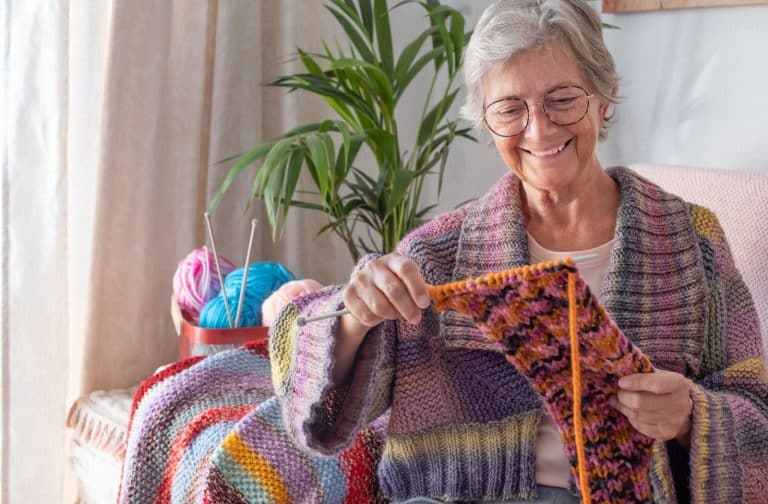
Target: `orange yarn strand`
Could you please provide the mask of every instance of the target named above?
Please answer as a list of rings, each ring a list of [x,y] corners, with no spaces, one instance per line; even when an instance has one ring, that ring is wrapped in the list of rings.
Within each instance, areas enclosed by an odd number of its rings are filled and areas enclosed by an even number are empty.
[[[577,454],[579,482],[582,495],[582,503],[591,504],[591,497],[587,472],[583,433],[581,406],[581,379],[579,359],[579,351],[576,312],[576,279],[574,273],[568,273],[569,330],[571,347],[571,360],[573,391],[573,424]]]
[[[428,293],[432,299],[438,300],[466,290],[468,285],[479,285],[483,284],[495,287],[503,284],[508,277],[517,276],[527,277],[539,270],[549,269],[562,264],[569,266],[573,266],[573,262],[568,256],[564,259],[559,259],[535,265],[527,265],[502,271],[488,273],[484,275],[471,279],[460,280],[445,284],[428,286]]]

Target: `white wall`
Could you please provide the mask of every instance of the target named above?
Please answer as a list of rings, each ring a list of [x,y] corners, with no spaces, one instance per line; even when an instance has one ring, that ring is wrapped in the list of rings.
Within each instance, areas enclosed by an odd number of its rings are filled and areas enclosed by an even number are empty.
[[[617,110],[617,125],[599,152],[607,163],[649,162],[760,171],[768,171],[768,67],[768,6],[745,6],[740,7],[670,11],[605,16],[605,20],[623,29],[606,31],[606,40],[623,78],[620,94],[625,99]]]
[[[603,16],[604,20],[622,29],[606,31],[606,42],[614,57],[622,80],[619,91],[622,101],[616,112],[616,121],[609,133],[608,139],[597,148],[603,166],[644,162],[759,171],[768,171],[768,28],[768,6],[738,7],[663,11]],[[492,148],[481,138],[479,143],[456,142],[451,154],[440,209],[447,209],[468,198],[482,194],[505,169]],[[491,0],[447,0],[444,2],[461,10],[471,26]],[[404,9],[395,15],[397,31],[410,37],[423,26],[423,18],[410,14]]]

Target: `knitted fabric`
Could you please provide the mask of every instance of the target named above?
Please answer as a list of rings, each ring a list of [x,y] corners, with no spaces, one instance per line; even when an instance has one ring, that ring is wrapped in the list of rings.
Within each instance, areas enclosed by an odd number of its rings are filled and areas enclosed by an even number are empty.
[[[352,374],[341,399],[331,376],[338,319],[331,319],[296,327],[295,317],[324,314],[342,307],[342,286],[333,286],[293,302],[281,312],[270,339],[274,383],[288,433],[310,451],[330,455],[349,445],[359,430],[388,407],[391,412],[384,449],[378,471],[383,494],[396,502],[423,495],[446,500],[493,501],[534,499],[536,495],[535,442],[544,404],[528,379],[505,359],[496,342],[489,340],[468,316],[451,309],[438,313],[426,309],[418,326],[403,320],[383,322],[367,334],[358,351]],[[680,373],[691,379],[693,405],[690,458],[678,465],[662,442],[654,442],[649,474],[654,503],[677,502],[672,468],[690,466],[689,489],[694,502],[765,502],[768,484],[768,384],[757,317],[750,295],[734,265],[724,234],[712,212],[668,193],[623,167],[608,169],[619,190],[620,198],[611,261],[598,299],[628,340],[644,352],[657,368]],[[396,249],[419,266],[427,283],[437,286],[529,264],[520,181],[510,173],[502,177],[485,195],[463,207],[437,217],[408,235]],[[373,258],[365,257],[359,267]]]
[[[129,504],[154,503],[328,503],[332,504],[382,502],[375,470],[381,451],[385,416],[355,437],[353,445],[335,457],[319,457],[308,454],[294,444],[283,427],[278,405],[272,393],[267,345],[263,342],[202,358],[188,359],[172,365],[145,381],[137,392],[130,421],[126,453],[118,502]]]
[[[200,502],[208,468],[206,461],[228,433],[246,413],[271,395],[271,388],[268,378],[270,371],[265,344],[261,343],[206,358],[194,358],[181,361],[151,377],[142,384],[136,394],[128,430],[127,445],[118,503],[139,503]]]
[[[380,419],[357,435],[353,444],[335,457],[321,457],[311,455],[302,450],[292,441],[283,428],[280,407],[275,397],[262,404],[238,424],[225,438],[211,458],[211,469],[207,476],[205,502],[250,503],[343,503],[348,504],[385,502],[381,495],[375,469],[381,454],[385,418]]]
[[[624,416],[611,408],[610,399],[618,390],[617,382],[620,376],[653,370],[650,361],[639,349],[630,343],[598,302],[571,262],[567,260],[547,263],[487,275],[474,279],[430,288],[437,310],[453,309],[470,316],[484,335],[498,344],[514,367],[528,378],[533,389],[541,395],[561,434],[584,503],[622,503],[651,502],[651,487],[648,472],[651,460],[652,439],[636,431]]]

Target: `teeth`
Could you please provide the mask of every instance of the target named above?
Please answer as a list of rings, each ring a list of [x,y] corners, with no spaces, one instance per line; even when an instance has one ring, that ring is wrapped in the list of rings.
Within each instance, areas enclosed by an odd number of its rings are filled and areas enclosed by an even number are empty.
[[[565,147],[568,142],[565,143],[559,147],[555,148],[545,151],[537,151],[529,150],[530,153],[535,156],[540,157],[548,156],[556,154],[562,151]]]

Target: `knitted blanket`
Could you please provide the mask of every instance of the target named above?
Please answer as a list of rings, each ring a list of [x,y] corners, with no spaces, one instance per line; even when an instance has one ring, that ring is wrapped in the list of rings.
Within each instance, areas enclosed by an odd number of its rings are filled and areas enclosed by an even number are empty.
[[[635,430],[624,416],[611,408],[610,399],[617,391],[618,378],[629,374],[653,371],[649,359],[627,339],[596,299],[569,259],[490,274],[476,279],[430,288],[437,310],[453,309],[468,315],[487,338],[495,341],[504,350],[507,360],[529,379],[532,387],[543,399],[561,434],[583,502],[608,503],[650,502],[652,497],[649,473],[653,440]]]
[[[375,470],[381,451],[387,418],[382,417],[356,436],[354,444],[335,457],[311,456],[297,447],[284,429],[279,406],[273,394],[266,342],[261,342],[208,357],[183,360],[157,373],[142,384],[136,394],[132,411],[118,502],[127,504],[158,503],[218,503],[228,504],[251,503],[356,503],[383,502]]]

